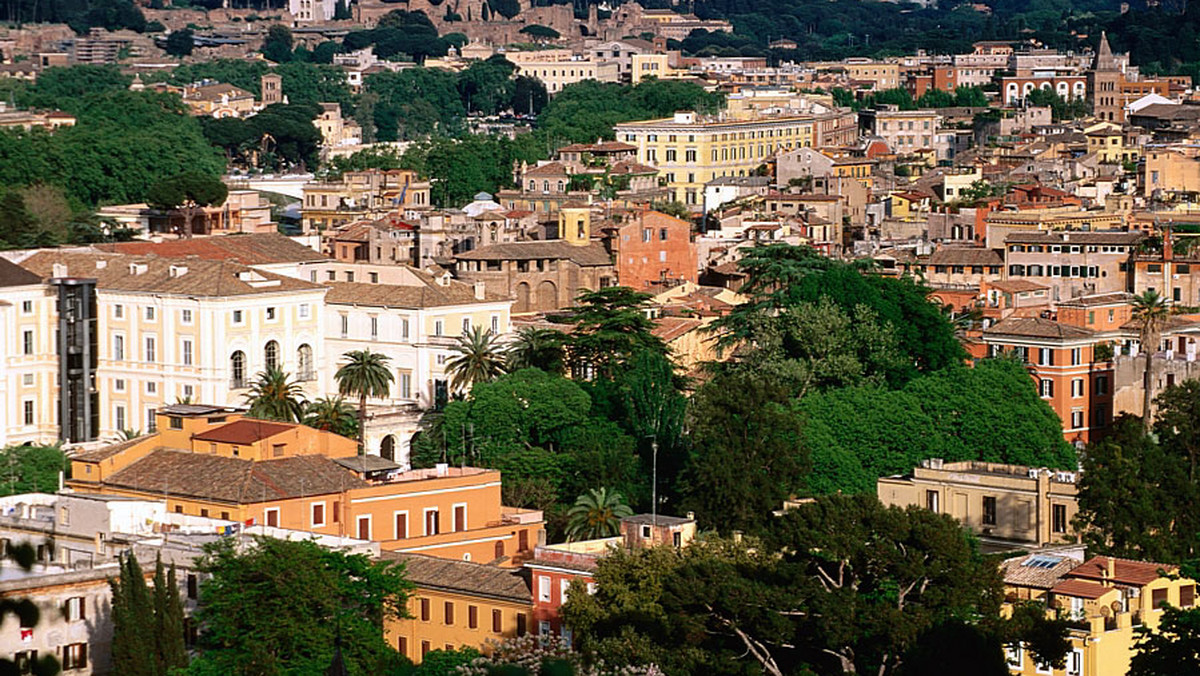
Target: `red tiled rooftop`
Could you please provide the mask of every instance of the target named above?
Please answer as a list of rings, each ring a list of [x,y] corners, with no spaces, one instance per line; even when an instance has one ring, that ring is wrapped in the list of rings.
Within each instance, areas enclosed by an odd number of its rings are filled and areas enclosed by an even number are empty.
[[[194,436],[196,440],[235,444],[250,444],[293,429],[295,425],[251,419],[241,419],[215,428]]]
[[[1088,599],[1095,599],[1099,598],[1112,589],[1111,587],[1105,587],[1097,583],[1080,580],[1069,579],[1061,581],[1050,590],[1052,593]]]
[[[1116,583],[1137,586],[1141,586],[1161,577],[1160,571],[1169,572],[1175,569],[1164,564],[1116,558],[1112,558],[1114,571],[1111,580]],[[1110,557],[1100,556],[1095,556],[1077,567],[1069,573],[1069,577],[1093,580],[1102,580],[1107,579],[1107,568]]]

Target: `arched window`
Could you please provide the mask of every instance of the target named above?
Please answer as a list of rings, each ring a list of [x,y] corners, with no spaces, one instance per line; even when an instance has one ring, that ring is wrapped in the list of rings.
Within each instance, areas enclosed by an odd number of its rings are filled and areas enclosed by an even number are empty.
[[[264,351],[266,370],[274,370],[279,368],[279,347],[277,342],[272,340],[266,343]]]
[[[301,344],[297,351],[297,368],[299,380],[304,381],[313,380],[315,377],[313,366],[313,361],[312,348],[307,344]]]
[[[245,368],[246,364],[245,359],[245,354],[241,351],[235,351],[231,356],[231,389],[237,389],[245,387]]]

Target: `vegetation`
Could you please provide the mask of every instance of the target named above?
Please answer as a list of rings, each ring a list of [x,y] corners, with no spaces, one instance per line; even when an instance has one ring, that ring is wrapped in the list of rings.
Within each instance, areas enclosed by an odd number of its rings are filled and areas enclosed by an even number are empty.
[[[568,519],[566,534],[570,540],[589,540],[617,536],[620,531],[620,522],[622,518],[632,516],[633,512],[624,502],[619,493],[609,491],[604,488],[591,490],[577,499],[567,515]]]
[[[332,432],[348,438],[358,438],[358,423],[356,410],[341,397],[321,397],[307,404],[303,421],[305,425],[318,429]]]
[[[1139,342],[1144,355],[1143,386],[1143,413],[1142,418],[1144,427],[1149,430],[1152,424],[1153,374],[1153,359],[1158,350],[1161,339],[1161,334],[1169,314],[1168,300],[1153,290],[1149,290],[1133,298],[1133,318],[1139,329]]]
[[[29,446],[19,445],[7,447],[0,452],[0,496],[13,495],[32,492],[53,493],[58,490],[60,475],[70,470],[70,461],[58,446]]]
[[[109,580],[112,593],[112,665],[115,671],[132,676],[167,676],[188,665],[188,657],[184,639],[184,613],[174,564],[166,573],[160,556],[156,563],[152,589],[147,586],[145,576],[135,555],[131,551],[120,556],[120,576]]]
[[[251,417],[286,422],[298,422],[302,420],[305,408],[303,388],[297,381],[291,380],[288,374],[276,368],[271,368],[258,374],[250,386],[250,391],[244,397],[248,407],[247,415]]]
[[[561,374],[565,367],[565,352],[564,347],[567,337],[559,331],[534,327],[524,327],[517,330],[506,351],[507,370],[514,371],[529,368],[538,369],[551,374]]]
[[[201,585],[197,619],[202,628],[198,654],[186,672],[192,676],[244,673],[272,675],[325,673],[331,662],[336,641],[350,674],[386,673],[402,664],[402,658],[384,641],[383,624],[387,618],[406,617],[406,601],[413,587],[404,577],[403,565],[322,548],[314,542],[257,538],[250,547],[239,546],[232,538],[223,538],[207,546],[198,570],[211,577]]]
[[[360,454],[362,451],[364,440],[367,398],[372,397],[387,397],[390,392],[390,385],[394,378],[388,366],[390,358],[386,355],[365,350],[358,350],[344,353],[343,361],[335,375],[339,394],[359,397],[358,418],[358,427]]]
[[[184,222],[176,233],[187,238],[192,235],[196,215],[205,207],[218,206],[224,203],[229,191],[219,178],[196,172],[185,172],[164,179],[152,185],[147,194],[147,202],[155,208],[167,211],[181,210],[184,215]]]
[[[474,326],[467,332],[458,337],[458,342],[449,348],[457,355],[446,361],[446,373],[451,377],[450,386],[453,391],[470,390],[474,384],[492,381],[505,372],[505,360],[496,335],[480,326]]]

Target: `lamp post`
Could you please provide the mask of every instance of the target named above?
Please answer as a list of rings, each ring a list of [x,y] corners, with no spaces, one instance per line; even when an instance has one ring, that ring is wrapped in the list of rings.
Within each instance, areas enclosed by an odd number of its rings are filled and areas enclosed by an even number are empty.
[[[656,438],[652,440],[652,525],[656,530],[657,524],[657,463],[658,443]]]

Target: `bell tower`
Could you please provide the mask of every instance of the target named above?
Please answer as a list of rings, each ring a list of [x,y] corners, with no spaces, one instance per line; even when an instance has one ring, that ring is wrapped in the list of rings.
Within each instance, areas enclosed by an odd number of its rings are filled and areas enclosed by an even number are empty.
[[[1120,91],[1124,76],[1107,40],[1106,32],[1102,32],[1092,70],[1087,73],[1088,94],[1094,114],[1098,120],[1120,123],[1124,122],[1124,101]]]
[[[561,205],[559,213],[558,238],[575,246],[585,246],[590,244],[591,237],[590,226],[591,210],[589,205],[577,202],[569,202]]]

